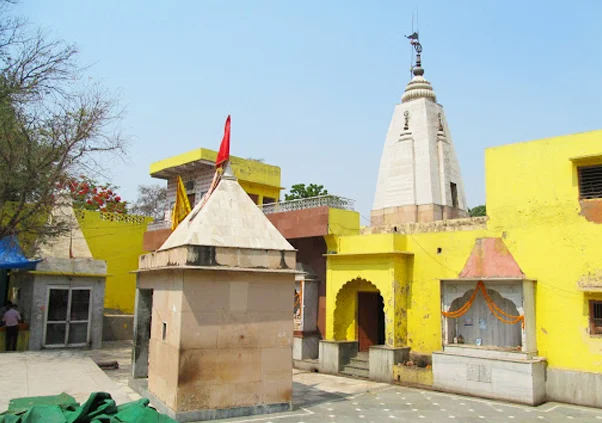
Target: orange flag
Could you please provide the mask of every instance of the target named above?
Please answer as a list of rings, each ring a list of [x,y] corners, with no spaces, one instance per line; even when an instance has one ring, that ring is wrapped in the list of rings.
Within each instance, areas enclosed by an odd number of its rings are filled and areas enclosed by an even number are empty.
[[[181,177],[178,175],[177,182],[176,195],[176,199],[172,213],[172,230],[175,230],[177,226],[181,223],[190,212],[191,208],[185,188]]]

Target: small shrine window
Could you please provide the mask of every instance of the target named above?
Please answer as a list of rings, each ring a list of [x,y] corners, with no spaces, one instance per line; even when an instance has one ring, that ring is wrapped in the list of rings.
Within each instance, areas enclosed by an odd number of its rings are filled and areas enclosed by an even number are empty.
[[[579,191],[580,199],[593,199],[602,198],[602,165],[595,165],[593,166],[582,166],[577,168],[578,175]]]
[[[452,182],[451,181],[450,186],[452,202],[452,207],[454,208],[458,208],[458,199],[457,184]]]
[[[595,301],[591,300],[590,303],[590,335],[602,335],[602,301]]]

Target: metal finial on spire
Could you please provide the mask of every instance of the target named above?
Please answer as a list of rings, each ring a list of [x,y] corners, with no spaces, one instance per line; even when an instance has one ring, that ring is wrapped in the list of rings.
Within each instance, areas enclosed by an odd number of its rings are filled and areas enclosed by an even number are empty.
[[[424,72],[421,62],[422,45],[420,44],[418,32],[414,32],[410,35],[405,37],[410,40],[410,42],[412,49],[416,54],[415,65],[411,67],[411,72],[413,76],[408,84],[402,97],[402,103],[405,102],[420,98],[426,98],[433,101],[436,101],[436,97],[431,85],[428,81],[423,78]]]
[[[412,67],[412,71],[413,75],[417,76],[421,76],[424,74],[424,70],[421,66],[421,60],[422,46],[419,41],[419,36],[418,32],[414,32],[410,35],[405,37],[410,40],[410,43],[413,47],[416,52],[416,64]]]

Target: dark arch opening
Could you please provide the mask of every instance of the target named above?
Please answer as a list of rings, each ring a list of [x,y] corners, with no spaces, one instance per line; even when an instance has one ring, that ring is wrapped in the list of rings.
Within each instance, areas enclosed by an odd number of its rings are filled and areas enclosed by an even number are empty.
[[[368,352],[370,347],[374,345],[385,345],[385,328],[384,301],[380,292],[364,292],[360,291],[357,293],[358,315],[358,350],[361,352]]]

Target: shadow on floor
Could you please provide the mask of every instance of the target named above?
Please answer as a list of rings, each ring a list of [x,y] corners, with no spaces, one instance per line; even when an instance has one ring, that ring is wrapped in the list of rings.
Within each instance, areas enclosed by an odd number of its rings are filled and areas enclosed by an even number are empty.
[[[293,382],[293,409],[306,408],[327,402],[340,401],[345,399],[351,395],[338,392],[328,392],[315,387],[317,385],[308,385],[297,382]]]

